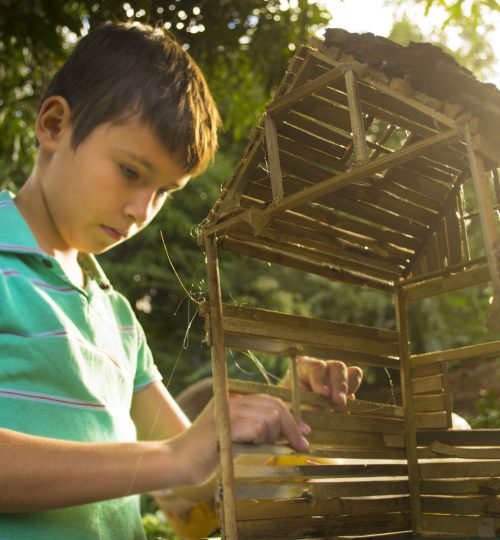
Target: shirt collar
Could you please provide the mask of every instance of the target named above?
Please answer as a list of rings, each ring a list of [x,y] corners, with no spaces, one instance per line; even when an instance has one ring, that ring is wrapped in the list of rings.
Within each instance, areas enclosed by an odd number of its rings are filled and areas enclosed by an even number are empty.
[[[12,193],[6,190],[0,191],[0,252],[12,252],[22,254],[28,253],[41,256],[46,258],[47,256],[41,249],[36,240],[29,226],[17,208],[14,202]],[[86,273],[89,278],[95,280],[102,289],[111,287],[109,281],[101,267],[93,255],[81,253],[78,257],[79,264]]]

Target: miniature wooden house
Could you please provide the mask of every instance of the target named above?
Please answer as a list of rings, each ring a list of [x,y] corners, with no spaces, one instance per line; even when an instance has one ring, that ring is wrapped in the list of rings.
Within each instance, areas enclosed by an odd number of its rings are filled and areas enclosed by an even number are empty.
[[[451,401],[447,385],[446,364],[460,359],[475,362],[500,355],[500,340],[448,350],[412,355],[408,330],[408,306],[417,300],[491,281],[495,299],[489,322],[497,325],[500,289],[498,229],[500,142],[500,93],[491,85],[481,84],[437,48],[423,44],[403,47],[370,34],[361,36],[334,29],[326,31],[325,39],[298,51],[261,122],[254,130],[243,157],[199,234],[207,254],[210,298],[205,314],[213,355],[214,383],[220,451],[222,535],[226,538],[401,538],[430,535],[500,537],[500,430],[452,430]],[[366,327],[294,316],[261,309],[222,305],[217,265],[218,248],[336,280],[383,290],[394,296],[397,330]],[[346,411],[335,411],[324,398],[299,391],[295,383],[291,390],[227,379],[225,348],[246,349],[290,357],[292,375],[295,355],[302,354],[400,370],[403,401],[400,405],[359,401],[350,402]],[[231,444],[227,420],[227,392],[267,392],[284,398],[312,427],[310,456],[344,460],[291,466],[234,466],[233,457],[242,452],[292,453],[287,447],[250,448]],[[475,219],[479,223],[484,244],[480,250],[469,246],[469,223]],[[475,211],[464,209],[463,189],[470,189],[476,200]]]

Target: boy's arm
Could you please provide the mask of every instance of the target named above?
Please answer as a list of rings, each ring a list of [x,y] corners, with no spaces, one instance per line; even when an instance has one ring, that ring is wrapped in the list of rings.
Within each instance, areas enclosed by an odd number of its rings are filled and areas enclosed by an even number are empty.
[[[120,443],[82,443],[34,436],[0,428],[0,486],[0,512],[24,512],[45,510],[114,498],[190,482],[179,463],[177,447],[180,442],[175,439],[165,442]]]

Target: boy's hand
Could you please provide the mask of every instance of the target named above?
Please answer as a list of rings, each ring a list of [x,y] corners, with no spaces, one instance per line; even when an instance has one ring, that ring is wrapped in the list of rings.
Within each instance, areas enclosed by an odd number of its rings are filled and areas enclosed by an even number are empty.
[[[302,390],[312,391],[322,395],[330,399],[334,403],[340,406],[345,406],[348,399],[355,399],[354,395],[361,383],[363,376],[362,370],[358,367],[347,367],[342,361],[330,360],[326,361],[306,356],[298,356],[296,359],[299,385]],[[290,373],[288,372],[281,383],[282,386],[290,387]]]
[[[238,443],[271,444],[281,440],[287,440],[293,448],[301,453],[307,451],[309,444],[304,436],[310,434],[310,428],[304,422],[296,420],[286,406],[280,399],[262,394],[255,395],[231,395],[229,399],[229,410],[232,441]],[[200,484],[204,482],[212,475],[215,470],[218,459],[216,444],[214,405],[212,400],[203,411],[189,429],[172,441],[175,447],[174,453],[180,456],[181,466],[185,471],[186,484]]]

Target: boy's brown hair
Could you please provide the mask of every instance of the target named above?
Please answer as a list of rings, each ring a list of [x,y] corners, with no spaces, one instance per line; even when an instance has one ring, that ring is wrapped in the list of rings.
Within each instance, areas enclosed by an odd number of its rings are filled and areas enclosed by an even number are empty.
[[[128,24],[108,24],[92,31],[81,39],[68,59],[51,81],[41,101],[55,95],[65,98],[71,108],[72,136],[71,145],[75,148],[99,125],[107,122],[120,123],[137,116],[141,121],[150,126],[167,151],[178,160],[186,173],[194,175],[206,168],[217,148],[217,129],[220,123],[220,118],[204,77],[199,68],[187,52],[171,37],[161,29],[146,25]]]

